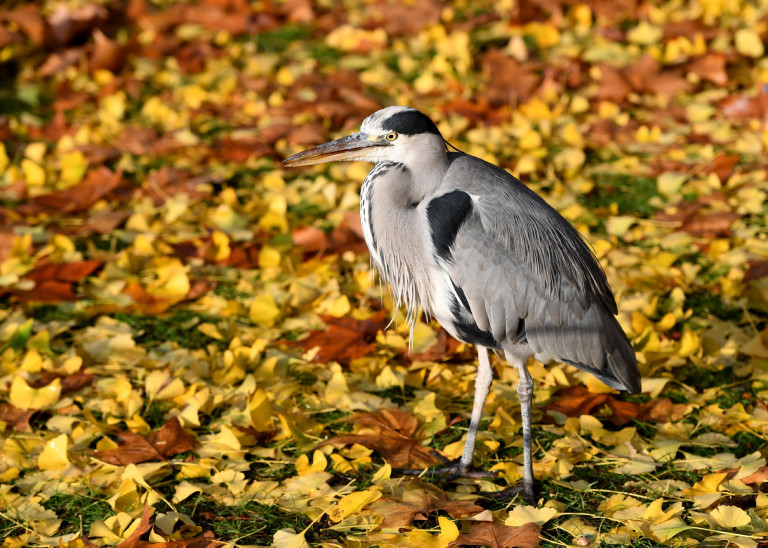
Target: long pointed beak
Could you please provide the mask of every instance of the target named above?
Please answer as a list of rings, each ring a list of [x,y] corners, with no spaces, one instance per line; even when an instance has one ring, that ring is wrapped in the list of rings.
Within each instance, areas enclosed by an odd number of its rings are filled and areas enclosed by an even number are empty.
[[[283,161],[284,165],[291,167],[308,165],[341,160],[354,160],[366,155],[370,148],[380,146],[387,146],[389,142],[362,132],[359,132],[315,147],[296,154]]]

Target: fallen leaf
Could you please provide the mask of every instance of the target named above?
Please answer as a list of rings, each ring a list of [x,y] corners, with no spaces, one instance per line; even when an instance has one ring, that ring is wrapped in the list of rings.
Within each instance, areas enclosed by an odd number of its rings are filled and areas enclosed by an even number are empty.
[[[461,534],[448,546],[485,546],[493,548],[527,548],[540,546],[539,534],[541,527],[533,523],[528,523],[518,527],[513,527],[494,522],[473,522],[469,534]]]
[[[308,350],[320,347],[313,360],[326,362],[335,361],[344,362],[367,355],[375,349],[375,338],[378,332],[386,326],[385,313],[381,311],[376,313],[366,320],[358,320],[348,317],[337,318],[330,316],[322,316],[323,321],[327,324],[327,329],[320,331],[311,331],[309,336],[298,341],[282,341],[287,344],[294,345],[299,345]]]
[[[56,213],[63,214],[76,213],[86,210],[99,200],[111,194],[122,182],[122,173],[112,171],[102,166],[88,172],[84,180],[77,185],[68,189],[41,195],[31,199],[28,203],[18,207],[19,211],[28,215],[36,215],[42,213],[52,214]]]
[[[29,420],[30,420],[35,411],[31,409],[22,410],[9,403],[0,403],[0,422],[4,423],[8,426],[19,432],[26,432],[30,430]]]
[[[123,466],[130,464],[136,464],[153,460],[164,460],[168,457],[194,449],[197,445],[197,439],[183,430],[178,418],[174,417],[165,423],[159,430],[152,432],[146,437],[128,431],[124,431],[118,434],[119,448],[101,451],[90,452],[94,457],[107,463]]]
[[[430,449],[420,444],[416,436],[418,425],[416,418],[412,414],[393,409],[384,409],[373,413],[361,413],[354,415],[350,422],[364,426],[372,432],[364,434],[335,436],[321,443],[320,446],[333,443],[350,444],[356,443],[377,451],[394,467],[407,467],[424,468],[436,463]]]

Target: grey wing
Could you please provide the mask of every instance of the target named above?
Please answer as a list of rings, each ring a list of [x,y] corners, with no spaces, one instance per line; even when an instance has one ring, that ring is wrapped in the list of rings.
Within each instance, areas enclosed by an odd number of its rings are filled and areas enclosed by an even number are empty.
[[[578,285],[579,273],[571,272],[572,265],[565,261],[543,264],[531,269],[530,259],[522,256],[497,233],[487,228],[488,222],[484,219],[483,202],[475,198],[456,231],[444,268],[453,282],[458,297],[456,305],[471,316],[480,331],[490,333],[499,347],[526,343],[535,354],[568,363],[593,374],[611,387],[632,392],[640,392],[640,379],[634,351],[614,315],[611,306],[615,306],[612,294],[596,261],[583,241],[579,240],[588,259],[594,261],[610,298],[609,302],[590,288],[589,283]],[[527,243],[531,245],[550,247],[562,246],[562,242],[541,235],[540,241]],[[553,279],[558,283],[556,290],[546,284]],[[548,269],[545,277],[537,268]],[[514,234],[514,226],[506,228]],[[539,223],[541,219],[527,219]]]

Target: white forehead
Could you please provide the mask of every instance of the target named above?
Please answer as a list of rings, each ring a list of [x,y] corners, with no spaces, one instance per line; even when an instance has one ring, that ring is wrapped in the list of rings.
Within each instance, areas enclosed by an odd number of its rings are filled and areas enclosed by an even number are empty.
[[[368,116],[361,124],[361,131],[370,134],[378,134],[383,132],[382,122],[388,119],[392,116],[403,111],[416,110],[406,106],[389,106],[374,113]]]

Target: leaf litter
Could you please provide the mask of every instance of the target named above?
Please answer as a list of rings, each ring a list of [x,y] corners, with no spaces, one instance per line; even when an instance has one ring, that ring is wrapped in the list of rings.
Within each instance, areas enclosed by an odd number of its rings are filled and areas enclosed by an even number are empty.
[[[11,4],[0,11],[0,53],[3,61],[0,124],[0,532],[4,548],[32,545],[147,547],[266,546],[449,546],[766,545],[768,278],[766,147],[765,7],[751,2],[635,2],[407,3],[373,0],[364,5],[291,2],[254,4],[242,1],[90,3],[43,0]],[[421,319],[411,331],[373,276],[360,229],[358,187],[368,167],[353,163],[285,173],[279,159],[352,130],[371,112],[387,104],[411,104],[432,116],[452,144],[516,173],[569,219],[592,244],[617,295],[620,321],[638,353],[645,394],[624,396],[564,364],[530,364],[536,387],[534,413],[535,466],[542,494],[538,509],[494,496],[519,479],[521,437],[515,390],[518,374],[498,360],[475,465],[500,474],[485,480],[430,481],[393,474],[393,467],[421,468],[460,455],[468,423],[475,370],[472,351]]]

